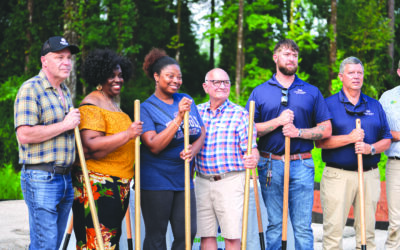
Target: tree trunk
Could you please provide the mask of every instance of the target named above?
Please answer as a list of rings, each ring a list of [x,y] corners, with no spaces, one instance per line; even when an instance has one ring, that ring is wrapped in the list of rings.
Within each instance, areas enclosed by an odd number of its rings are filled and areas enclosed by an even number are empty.
[[[290,0],[286,0],[286,11],[287,9],[286,14],[287,22],[289,22],[290,23],[293,18],[292,7],[292,1]],[[290,27],[288,27],[288,30],[290,30]]]
[[[238,22],[238,26],[237,45],[236,64],[235,95],[236,93],[237,102],[239,102],[240,96],[240,91],[242,74],[243,62],[243,18],[244,0],[239,0],[239,5]]]
[[[73,28],[73,23],[75,22],[74,18],[74,14],[78,13],[78,0],[66,0],[64,6],[65,6],[64,19],[64,36],[70,44],[78,45],[78,39],[76,31]],[[77,71],[76,68],[76,55],[72,55],[72,67],[70,75],[64,82],[68,87],[71,93],[72,101],[75,104],[76,94]]]
[[[210,50],[209,67],[210,69],[214,68],[215,63],[214,60],[214,47],[215,39],[213,34],[210,40]],[[215,26],[215,20],[214,16],[215,10],[215,0],[211,0],[211,16],[210,20],[211,24],[211,29],[214,30]]]
[[[180,40],[181,22],[181,5],[182,0],[178,0],[177,5],[177,17],[178,21],[177,22],[177,45],[175,58],[178,63],[179,63],[180,57]]]
[[[335,0],[331,0],[331,12],[330,23],[331,31],[330,42],[329,63],[329,74],[328,89],[330,94],[331,94],[332,88],[332,80],[336,78],[336,75],[333,69],[334,69],[335,64],[337,57],[337,1]]]
[[[389,29],[393,35],[394,36],[394,25],[395,19],[394,12],[395,0],[388,0],[388,17],[390,21],[389,24]],[[391,63],[390,72],[392,75],[394,72],[394,63],[395,65],[394,58],[394,37],[388,47],[388,54],[391,59]]]
[[[33,25],[33,14],[34,4],[34,0],[28,0],[27,4],[28,14],[28,23],[29,23],[28,27],[26,31],[26,36],[28,43],[28,47],[26,48],[25,57],[25,63],[24,72],[26,73],[28,70],[28,68],[30,60],[30,50],[32,43],[32,37],[31,30],[30,30]]]

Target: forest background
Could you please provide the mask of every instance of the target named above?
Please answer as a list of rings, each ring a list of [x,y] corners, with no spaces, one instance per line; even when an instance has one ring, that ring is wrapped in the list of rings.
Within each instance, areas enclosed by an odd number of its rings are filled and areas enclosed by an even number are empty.
[[[144,57],[152,47],[162,48],[179,61],[183,76],[182,92],[189,93],[198,104],[207,100],[202,85],[206,71],[214,67],[221,67],[228,72],[232,81],[231,100],[244,106],[253,88],[269,79],[275,71],[275,65],[272,59],[272,48],[279,39],[288,38],[295,40],[300,48],[299,77],[320,88],[325,97],[337,92],[342,88],[337,76],[340,62],[347,56],[357,56],[363,63],[365,68],[363,92],[377,99],[383,92],[398,85],[400,81],[396,74],[397,64],[400,58],[400,48],[395,46],[400,38],[399,0],[348,0],[344,1],[330,0],[52,0],[9,0],[0,2],[0,115],[0,199],[22,199],[19,181],[18,151],[13,122],[13,106],[17,90],[23,82],[38,73],[40,69],[40,50],[43,43],[49,36],[62,35],[71,43],[79,45],[81,52],[73,57],[74,69],[67,83],[73,95],[75,107],[90,90],[81,77],[80,67],[88,52],[96,48],[110,48],[127,57],[134,63],[134,78],[124,84],[120,100],[121,108],[133,118],[133,102],[136,98],[144,102],[154,91],[154,82],[145,77],[142,67]],[[323,165],[318,148],[313,152],[316,168],[316,181],[320,181]],[[386,157],[382,153],[381,170],[381,179],[384,180]]]

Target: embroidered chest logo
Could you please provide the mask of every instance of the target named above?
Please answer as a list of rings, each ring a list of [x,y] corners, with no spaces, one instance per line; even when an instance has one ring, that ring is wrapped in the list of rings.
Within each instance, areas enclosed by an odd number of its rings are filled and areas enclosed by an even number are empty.
[[[297,90],[293,92],[296,94],[302,95],[307,93],[301,89],[297,89]]]
[[[395,100],[393,100],[389,103],[392,104],[396,104],[398,102]]]
[[[367,109],[364,113],[364,115],[366,115],[371,116],[375,114],[371,111],[372,110]]]

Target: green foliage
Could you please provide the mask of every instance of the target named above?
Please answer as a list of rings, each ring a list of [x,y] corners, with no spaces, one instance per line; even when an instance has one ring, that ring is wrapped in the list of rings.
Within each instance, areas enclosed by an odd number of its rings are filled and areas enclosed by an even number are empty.
[[[205,73],[209,70],[206,56],[201,54],[197,45],[191,17],[193,10],[188,7],[191,1],[181,0],[181,31],[178,45],[177,32],[177,1],[165,0],[101,0],[34,1],[32,21],[28,18],[27,0],[0,1],[0,56],[3,60],[0,64],[0,110],[2,114],[0,132],[0,168],[11,165],[18,167],[17,143],[13,123],[13,102],[19,86],[27,78],[37,74],[40,67],[40,50],[43,42],[50,36],[61,35],[68,29],[74,30],[82,53],[77,55],[78,80],[77,85],[77,99],[83,98],[90,90],[85,88],[79,69],[87,53],[94,48],[110,48],[130,58],[134,65],[134,76],[131,81],[125,82],[121,96],[121,108],[132,116],[133,113],[133,100],[139,98],[142,102],[154,92],[154,80],[147,79],[142,69],[144,57],[153,47],[164,48],[171,57],[175,57],[176,49],[180,49],[180,64],[183,75],[183,83],[181,92],[187,92],[199,103],[207,101],[202,86]],[[258,85],[269,79],[275,71],[275,64],[272,59],[272,50],[277,41],[283,38],[291,38],[297,42],[300,48],[300,56],[298,76],[318,87],[325,96],[329,95],[327,87],[329,68],[329,42],[333,35],[330,25],[330,0],[245,0],[244,11],[244,76],[242,80],[240,105],[244,106],[251,91]],[[333,69],[337,74],[341,60],[349,56],[357,56],[364,63],[365,73],[363,92],[377,99],[384,90],[400,85],[400,78],[395,74],[390,74],[391,59],[387,56],[387,46],[393,37],[396,45],[400,35],[400,17],[396,14],[394,35],[389,32],[386,10],[386,1],[353,1],[338,1],[337,32],[337,60]],[[216,27],[205,32],[206,38],[216,37],[222,47],[220,56],[216,60],[221,68],[225,69],[233,81],[235,74],[237,36],[238,0],[218,0],[216,6],[223,6],[213,14],[216,19]],[[315,150],[316,173],[322,173],[323,165],[317,150]],[[339,78],[332,81],[332,93],[336,93],[342,88]],[[395,47],[395,66],[400,58],[400,47]],[[384,154],[379,168],[384,171]],[[231,100],[237,100],[233,95],[234,86],[232,86]],[[396,2],[396,10],[400,9],[400,3]]]
[[[349,56],[356,56],[363,62],[364,68],[364,83],[363,92],[372,97],[377,99],[385,89],[384,80],[384,75],[388,73],[388,68],[390,68],[390,62],[387,53],[387,47],[393,36],[388,28],[389,19],[386,16],[386,1],[351,1],[343,2],[339,1],[338,6],[338,35],[338,51],[342,51],[343,57],[337,60],[341,60]],[[354,12],[355,9],[359,11]]]
[[[313,147],[315,148],[311,151],[314,164],[315,172],[315,177],[314,181],[316,182],[320,182],[322,177],[323,170],[325,166],[325,164],[322,160],[321,154],[322,150],[319,148]]]
[[[19,1],[2,1],[0,9],[0,30],[2,31],[0,35],[0,56],[2,60],[0,64],[0,82],[5,81],[9,76],[25,74],[30,75],[37,74],[40,64],[40,50],[44,41],[50,36],[59,35],[63,34],[63,28],[59,21],[63,11],[63,5],[58,1],[33,1],[33,8],[32,23],[28,19],[27,0],[21,0]],[[28,32],[30,35],[30,39],[28,39]]]
[[[313,50],[317,48],[317,46],[314,42],[314,37],[311,33],[310,27],[307,29],[303,29],[308,26],[306,26],[306,20],[310,18],[310,13],[307,2],[303,1],[296,0],[291,2],[291,13],[294,13],[292,19],[292,20],[289,24],[289,30],[286,37],[295,41],[302,50],[303,51],[309,50]]]
[[[331,92],[330,94],[332,95],[339,92],[342,88],[342,83],[338,77],[337,78],[332,80]],[[339,72],[340,66],[341,61],[344,59],[344,51],[340,50],[338,50],[337,53],[337,59],[333,70],[335,71],[333,72]]]
[[[178,49],[184,45],[183,43],[179,43],[178,40],[179,36],[178,38],[178,35],[175,35],[171,37],[171,40],[169,44],[165,46],[168,48],[171,49]]]
[[[258,59],[253,57],[253,61],[250,63],[245,65],[244,70],[246,72],[246,76],[242,81],[241,95],[238,104],[242,106],[245,106],[250,95],[252,90],[257,86],[261,84],[271,77],[273,73],[271,70],[262,68],[258,66]],[[230,96],[230,100],[234,101],[236,98],[234,87],[232,87],[231,90]]]
[[[381,159],[379,163],[378,162],[378,166],[380,174],[380,179],[381,181],[385,181],[386,179],[385,172],[386,168],[386,164],[388,157],[383,153],[381,153]]]
[[[241,84],[239,104],[245,105],[248,97],[254,87],[262,83],[272,76],[272,73],[268,66],[271,65],[272,57],[270,49],[275,44],[271,38],[274,34],[272,26],[282,24],[281,20],[269,14],[278,7],[272,4],[268,1],[262,0],[256,1],[245,1],[244,10],[244,46],[244,76]],[[227,1],[222,9],[222,13],[216,18],[220,25],[217,29],[208,31],[211,36],[217,35],[220,39],[223,46],[220,59],[220,67],[227,71],[231,79],[234,81],[236,60],[237,32],[237,24],[238,6],[237,1]],[[233,96],[234,92],[234,87],[232,87],[230,100],[237,100],[237,96]]]
[[[177,27],[175,22],[177,6],[168,0],[150,0],[146,1],[135,1],[135,8],[137,13],[135,17],[136,23],[133,36],[133,42],[141,47],[131,58],[134,64],[134,79],[125,84],[124,90],[121,94],[121,108],[129,114],[133,114],[133,100],[138,99],[142,101],[146,100],[154,91],[155,84],[154,79],[147,79],[142,68],[145,55],[154,47],[165,49],[169,56],[175,57],[177,45],[172,42],[177,41]],[[199,53],[199,47],[197,44],[191,24],[191,11],[188,7],[188,1],[182,1],[181,6],[181,26],[179,50],[180,50],[180,64],[183,80],[181,91],[189,94],[192,96],[204,96],[202,85],[205,74],[208,70],[208,65],[207,58]]]
[[[0,155],[3,157],[0,157],[0,166],[11,164],[15,169],[19,169],[18,160],[18,146],[15,134],[14,125],[14,116],[13,112],[14,108],[14,101],[19,88],[21,85],[27,78],[26,76],[12,76],[5,82],[0,85],[0,109],[1,111],[0,122],[2,125],[0,128]]]
[[[10,76],[7,81],[1,84],[0,87],[0,102],[5,101],[13,101],[15,98],[19,89],[19,88],[22,84],[27,78],[26,76]]]
[[[7,199],[23,199],[23,197],[20,184],[20,172],[16,173],[12,165],[13,164],[4,164],[4,167],[0,168],[0,179],[2,180],[0,183],[0,200]]]

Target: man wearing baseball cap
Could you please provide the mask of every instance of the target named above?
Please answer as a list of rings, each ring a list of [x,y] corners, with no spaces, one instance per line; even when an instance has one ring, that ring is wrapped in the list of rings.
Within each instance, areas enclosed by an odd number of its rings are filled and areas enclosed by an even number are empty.
[[[70,170],[75,158],[75,140],[73,130],[80,122],[80,114],[78,109],[70,110],[73,106],[70,92],[63,82],[70,74],[72,66],[71,55],[79,52],[79,48],[74,45],[70,45],[66,39],[59,36],[55,36],[48,39],[44,44],[41,51],[41,58],[42,68],[38,75],[24,82],[17,95],[14,106],[14,122],[19,148],[19,162],[22,166],[21,175],[21,186],[26,204],[29,212],[30,236],[30,249],[59,249],[63,237],[74,195],[71,180]]]

